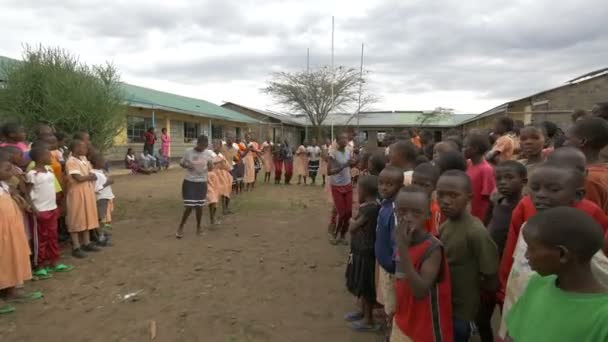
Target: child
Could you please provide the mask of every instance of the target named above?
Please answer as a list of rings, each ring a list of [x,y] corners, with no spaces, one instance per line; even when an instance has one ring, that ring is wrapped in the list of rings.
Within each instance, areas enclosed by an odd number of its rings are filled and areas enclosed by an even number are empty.
[[[222,186],[220,190],[220,198],[222,202],[223,211],[223,215],[228,215],[233,214],[229,207],[231,196],[232,190],[233,178],[231,172],[232,167],[228,161],[222,153],[222,144],[221,140],[217,139],[213,141],[213,151],[215,155],[213,160],[215,173],[217,171]]]
[[[170,164],[169,161],[168,157],[164,156],[163,154],[163,150],[161,149],[159,149],[154,157],[156,159],[158,166],[159,169],[163,169],[168,170]]]
[[[439,173],[439,169],[430,163],[424,163],[417,166],[414,170],[412,178],[412,185],[415,185],[426,192],[430,202],[429,212],[429,216],[425,222],[425,229],[434,236],[438,236],[440,224],[443,220],[439,206],[436,199],[434,197],[435,188],[440,175]]]
[[[1,149],[0,154],[0,211],[3,215],[0,215],[0,254],[0,292],[7,300],[18,299],[20,297],[15,287],[32,278],[30,262],[30,250],[25,232],[23,217],[22,213],[17,203],[13,201],[7,181],[13,176],[12,168],[7,151]],[[14,307],[0,299],[0,314],[5,314],[15,311]],[[36,294],[27,296],[33,299],[40,298],[41,294]]]
[[[362,172],[362,168],[359,166],[360,162],[355,165],[351,167],[351,177],[353,186],[357,186],[356,185],[360,176]],[[359,148],[355,147],[353,150],[353,158],[359,161],[361,160],[361,156],[360,154],[361,152]]]
[[[253,190],[256,177],[255,159],[257,158],[257,150],[254,142],[249,142],[246,147],[241,153],[241,157],[243,162],[244,168],[243,181],[245,184],[245,190],[248,192]]]
[[[326,143],[321,146],[321,156],[319,168],[319,173],[322,177],[322,186],[325,187],[326,183],[326,179],[328,175],[328,163],[329,153],[331,146],[331,141],[328,139],[326,139]]]
[[[349,326],[358,331],[365,331],[376,330],[373,318],[373,310],[376,298],[375,283],[375,259],[374,254],[375,232],[379,207],[377,199],[378,193],[378,178],[374,176],[363,176],[358,184],[359,206],[358,215],[350,221],[351,248],[346,271],[346,281],[349,292],[361,300],[361,311],[345,315],[346,320],[353,323]]]
[[[35,164],[34,168],[27,172],[26,176],[30,197],[35,210],[38,244],[37,263],[33,274],[39,279],[47,279],[51,277],[50,272],[66,272],[72,270],[72,266],[61,264],[56,264],[59,258],[58,233],[58,226],[59,212],[56,200],[55,177],[49,166],[51,159],[51,152],[43,145],[39,144],[30,150],[30,157]]]
[[[307,147],[307,151],[309,156],[309,175],[312,181],[312,185],[316,185],[316,181],[317,175],[319,171],[321,155],[321,149],[318,145],[316,139],[312,139],[312,144]]]
[[[0,147],[13,146],[19,148],[24,154],[28,149],[28,144],[25,142],[26,138],[26,134],[24,126],[18,123],[14,122],[10,122],[2,126],[2,134],[5,140],[4,142],[0,143]],[[25,165],[18,165],[19,167],[23,167]]]
[[[510,160],[514,159],[515,151],[519,149],[519,148],[514,131],[514,122],[510,117],[504,116],[496,119],[493,133],[499,136],[494,145],[491,151],[487,154],[486,158],[490,163],[496,164],[501,161]]]
[[[97,229],[98,237],[97,245],[103,247],[109,245],[109,236],[107,231],[111,228],[111,217],[114,206],[113,204],[115,196],[111,186],[114,182],[113,180],[104,169],[106,161],[100,153],[97,153],[92,156],[91,162],[93,166],[92,172],[97,178],[95,182],[96,201],[99,223],[99,228]]]
[[[331,151],[329,159],[329,168],[328,173],[331,177],[330,179],[332,198],[337,212],[338,220],[333,236],[333,240],[329,241],[334,245],[340,243],[344,245],[348,244],[345,238],[351,216],[352,216],[353,190],[351,181],[350,166],[357,162],[351,158],[353,158],[352,152],[347,147],[348,139],[346,134],[342,133],[338,138],[337,143],[337,148]]]
[[[308,169],[309,157],[307,149],[307,144],[305,141],[302,145],[298,147],[295,154],[296,154],[294,162],[294,176],[297,176],[298,180],[298,185],[302,184],[302,178],[305,185],[307,184]]]
[[[386,156],[385,158],[384,152],[379,151],[379,152],[374,153],[369,157],[367,165],[367,168],[369,175],[379,176],[380,172],[386,167]]]
[[[587,163],[586,167],[587,175],[585,185],[586,198],[597,204],[604,212],[608,213],[608,165],[601,162],[599,156],[602,149],[608,145],[608,122],[599,118],[588,118],[577,122],[567,134],[568,138],[567,145],[580,149],[585,155]]]
[[[408,186],[401,190],[395,202],[395,213],[398,223],[396,230],[396,238],[399,260],[397,267],[395,288],[396,296],[396,308],[392,332],[391,341],[453,341],[452,306],[451,302],[450,275],[446,258],[441,242],[426,230],[425,224],[429,217],[430,198],[426,190],[413,186]]]
[[[524,159],[519,160],[526,168],[528,174],[531,174],[535,167],[544,161],[543,151],[545,143],[545,134],[542,128],[534,126],[526,126],[520,130],[520,137],[521,155]]]
[[[436,163],[444,153],[449,152],[456,152],[460,151],[460,149],[456,143],[450,140],[445,140],[447,141],[443,141],[436,143],[433,147],[433,162]]]
[[[274,168],[273,157],[273,152],[272,152],[274,145],[269,136],[261,145],[261,151],[264,167],[264,183],[269,183],[271,178],[271,174]]]
[[[584,174],[572,166],[549,162],[539,165],[530,177],[530,187],[532,194],[523,198],[514,210],[505,247],[500,266],[500,277],[501,289],[498,293],[498,300],[504,299],[503,318],[508,316],[511,307],[522,294],[531,276],[532,272],[525,258],[526,244],[520,233],[526,221],[540,211],[560,206],[570,206],[583,211],[596,220],[606,232],[608,225],[608,217],[593,202],[583,199],[584,191]],[[504,337],[505,328],[504,319],[499,333]]]
[[[416,148],[411,142],[405,141],[399,141],[391,146],[389,153],[389,157],[390,165],[400,168],[404,171],[404,185],[408,185],[411,184],[413,169],[416,164],[416,160],[418,153]]]
[[[289,145],[288,141],[284,140],[283,144],[281,145],[281,149],[280,151],[282,160],[283,158],[284,168],[284,185],[291,185],[291,181],[293,174],[293,166],[294,156],[292,148]]]
[[[378,217],[378,222],[376,231],[375,252],[376,259],[380,267],[379,268],[377,295],[377,299],[380,304],[384,305],[384,310],[388,317],[387,323],[390,327],[395,310],[394,280],[395,266],[394,255],[396,246],[394,239],[395,218],[394,213],[394,202],[397,195],[403,184],[403,170],[395,166],[387,166],[380,174],[378,181],[378,188],[380,197],[382,201]],[[388,332],[390,336],[390,328]]]
[[[470,214],[467,208],[472,196],[472,184],[466,173],[458,170],[449,170],[440,177],[437,186],[437,197],[442,213],[448,220],[441,226],[440,237],[445,247],[446,253],[451,274],[451,281],[454,327],[454,342],[467,342],[471,334],[471,324],[476,318],[480,306],[481,290],[495,290],[495,283],[498,267],[498,256],[496,247],[485,227],[480,220]]]
[[[87,158],[88,148],[86,143],[81,140],[73,140],[70,147],[71,155],[66,163],[66,172],[68,175],[68,187],[66,197],[67,214],[66,218],[67,222],[68,230],[71,236],[72,244],[72,255],[77,258],[84,258],[87,256],[85,252],[98,252],[99,248],[90,242],[90,230],[96,229],[99,223],[97,211],[94,183],[97,179]]]
[[[597,222],[580,210],[567,207],[557,207],[541,213],[530,219],[523,229],[523,238],[528,246],[526,254],[531,269],[539,273],[532,276],[524,292],[506,317],[508,335],[505,341],[608,341],[608,295],[606,288],[598,282],[592,270],[591,261],[604,244],[602,229]]]
[[[584,154],[580,149],[570,146],[560,147],[561,148],[556,149],[548,156],[546,161],[551,164],[570,166],[576,169],[582,173],[586,175],[586,166],[587,162],[586,158]]]
[[[441,155],[435,164],[439,169],[441,174],[442,174],[449,170],[459,170],[464,172],[467,168],[467,164],[466,160],[461,152],[457,151],[449,151],[442,154]]]
[[[465,142],[464,154],[465,158],[469,159],[466,173],[470,178],[472,186],[471,214],[485,223],[490,203],[490,196],[493,192],[495,188],[494,169],[483,157],[490,148],[487,136],[477,133],[471,133],[466,137]]]
[[[207,195],[207,189],[208,171],[209,167],[212,163],[213,156],[211,151],[207,150],[208,144],[208,138],[204,135],[200,135],[197,140],[197,145],[186,150],[180,162],[180,166],[188,171],[182,184],[182,196],[185,208],[182,216],[181,221],[176,233],[176,238],[179,239],[183,238],[183,228],[193,209],[195,210],[197,227],[196,230],[197,235],[202,235],[202,228],[201,224],[202,218],[202,208],[205,203]]]

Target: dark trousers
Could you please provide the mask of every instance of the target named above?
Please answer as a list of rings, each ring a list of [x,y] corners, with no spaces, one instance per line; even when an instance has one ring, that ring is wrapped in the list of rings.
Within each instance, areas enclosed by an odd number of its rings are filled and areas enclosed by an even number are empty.
[[[59,210],[55,208],[55,210],[40,212],[36,219],[37,221],[38,249],[38,253],[37,264],[42,267],[54,264],[59,258],[58,233],[58,226]]]

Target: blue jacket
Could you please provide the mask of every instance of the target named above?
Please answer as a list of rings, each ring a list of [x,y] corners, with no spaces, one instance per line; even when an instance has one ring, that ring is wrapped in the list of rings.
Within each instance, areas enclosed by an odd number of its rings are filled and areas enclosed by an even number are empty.
[[[382,201],[380,210],[378,215],[376,232],[375,251],[376,258],[381,267],[387,272],[394,274],[395,268],[394,254],[396,243],[394,237],[395,224],[393,199],[386,199]]]

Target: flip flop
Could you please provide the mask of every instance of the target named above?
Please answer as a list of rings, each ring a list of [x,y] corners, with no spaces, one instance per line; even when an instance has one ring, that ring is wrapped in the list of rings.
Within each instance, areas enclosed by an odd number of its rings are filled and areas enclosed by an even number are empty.
[[[345,313],[344,320],[348,322],[353,322],[362,320],[364,317],[363,313],[359,312],[350,312],[346,314]]]
[[[0,315],[4,314],[8,314],[16,311],[16,309],[14,306],[7,304],[0,307]]]
[[[376,332],[380,329],[378,325],[369,325],[362,321],[358,321],[354,322],[351,322],[349,325],[350,328],[358,332]]]
[[[50,272],[64,273],[72,271],[74,269],[74,265],[59,264],[54,267],[55,268],[49,268]]]
[[[7,300],[7,301],[21,303],[30,302],[41,299],[43,297],[43,293],[39,291],[35,291],[24,295],[19,296],[16,298]]]
[[[176,232],[175,236],[177,239],[181,239],[185,236],[183,234],[177,233]]]
[[[51,273],[50,275],[47,269],[43,268],[33,272],[32,275],[38,280],[44,280],[52,278],[52,277]]]

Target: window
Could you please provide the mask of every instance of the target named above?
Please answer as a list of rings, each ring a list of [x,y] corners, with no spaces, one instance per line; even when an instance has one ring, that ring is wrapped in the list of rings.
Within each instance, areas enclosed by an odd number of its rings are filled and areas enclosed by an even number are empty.
[[[223,137],[223,126],[217,125],[212,125],[212,139],[222,139]]]
[[[547,100],[543,100],[545,101],[539,101],[532,103],[533,111],[548,111],[549,109],[549,101]]]
[[[129,143],[139,142],[143,142],[143,135],[149,128],[153,126],[151,118],[136,117],[132,116],[127,116],[127,137]]]
[[[236,127],[236,137],[242,138],[241,134],[242,132],[241,133],[241,129],[240,127]]]
[[[198,123],[186,122],[184,122],[184,142],[188,143],[194,141],[197,139],[200,131],[200,127]]]

